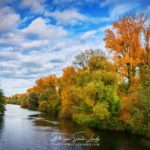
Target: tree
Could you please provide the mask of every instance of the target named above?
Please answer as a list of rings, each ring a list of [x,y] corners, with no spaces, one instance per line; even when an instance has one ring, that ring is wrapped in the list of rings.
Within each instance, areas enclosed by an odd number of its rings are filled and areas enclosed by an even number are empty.
[[[42,112],[47,112],[47,101],[39,101],[39,106],[38,110]]]
[[[28,100],[27,98],[28,102],[28,108],[33,110],[37,110],[38,108],[38,104],[39,106],[38,101],[39,101],[38,97],[36,93],[30,93],[28,96]]]
[[[90,57],[95,56],[101,55],[101,56],[105,54],[99,49],[95,50],[93,49],[89,49],[87,50],[86,50],[82,52],[76,56],[75,55],[75,60],[73,61],[73,65],[78,68],[83,68],[83,69],[87,67],[88,66],[88,62],[90,58]]]
[[[27,94],[20,94],[19,98],[20,100],[19,99],[21,107],[24,108],[28,108]]]
[[[57,114],[59,110],[60,102],[58,84],[58,80],[56,76],[54,75],[49,75],[47,76],[39,78],[41,79],[36,80],[35,86],[34,86],[31,88],[27,90],[27,92],[29,95],[30,98],[30,94],[34,93],[35,95],[36,93],[39,102],[39,106],[37,103],[36,105],[40,108],[37,108],[41,111],[45,111],[49,113],[52,113]]]
[[[91,71],[102,70],[106,70],[110,71],[111,70],[115,71],[114,67],[111,62],[107,61],[107,58],[103,55],[99,56],[94,56],[90,57],[88,62],[88,66],[90,70]]]
[[[134,89],[129,95],[125,95],[124,97],[121,97],[121,111],[120,116],[123,121],[128,129],[133,132],[136,133],[144,134],[145,135],[150,136],[150,96],[150,65],[143,65],[140,70],[139,75],[138,83]]]
[[[144,64],[149,65],[150,63],[150,27],[145,27],[144,30],[143,34],[144,32]]]
[[[150,64],[148,65],[146,65],[142,66],[140,73],[140,82],[139,80],[140,88],[139,92],[140,94],[140,101],[138,103],[139,108],[140,106],[140,111],[144,113],[144,121],[143,121],[144,123],[145,133],[150,136],[150,131],[149,133],[150,129]]]
[[[54,75],[48,75],[50,76],[43,77],[37,80],[36,79],[36,84],[39,94],[42,90],[43,92],[43,89],[45,89],[49,87],[54,88],[56,87],[57,79],[58,78]]]
[[[5,110],[4,105],[4,98],[5,100],[4,94],[1,88],[0,90],[0,113],[1,113]]]
[[[123,77],[127,77],[128,81],[128,90],[132,84],[134,80],[136,75],[136,71],[137,67],[138,67],[146,61],[147,62],[146,58],[144,56],[144,52],[146,56],[149,60],[149,41],[149,29],[147,29],[147,27],[145,31],[145,26],[147,20],[145,16],[143,15],[135,15],[131,16],[128,16],[120,19],[112,24],[112,29],[110,29],[106,30],[106,35],[104,39],[107,48],[109,48],[113,54],[116,65],[119,69],[119,73],[121,73]],[[146,43],[145,42],[146,47],[143,47],[143,42],[140,37],[143,32],[144,32],[145,39]]]
[[[64,117],[68,118],[72,117],[73,110],[72,107],[73,106],[72,103],[73,105],[71,98],[70,100],[71,89],[74,84],[75,84],[75,80],[74,76],[75,78],[76,73],[75,69],[71,66],[69,66],[65,68],[63,72],[63,76],[61,78],[61,105],[62,103],[61,108],[61,116]]]
[[[78,122],[81,123],[81,122],[91,126],[98,127],[104,127],[106,123],[107,124],[111,124],[111,120],[115,120],[114,118],[119,116],[120,105],[118,96],[117,95],[118,80],[116,72],[111,62],[109,62],[105,56],[98,53],[97,56],[95,52],[95,54],[89,57],[87,62],[86,63],[86,67],[76,69],[76,70],[72,67],[71,66],[64,69],[63,75],[61,78],[61,100],[62,104],[61,111],[61,116],[64,117],[69,117],[74,119]]]
[[[27,92],[28,93],[35,93],[39,95],[42,91],[50,87],[51,88],[55,89],[57,84],[57,77],[54,75],[50,75],[43,77],[37,80],[36,81],[35,87],[34,85],[33,87],[28,89]]]
[[[100,128],[107,128],[109,123],[112,127],[115,127],[119,124],[112,125],[112,120],[114,120],[113,123],[116,121],[116,117],[119,121],[120,102],[119,98],[117,95],[117,88],[118,84],[117,75],[111,67],[110,68],[111,64],[108,68],[103,67],[99,67],[105,62],[101,61],[95,61],[96,65],[93,62],[92,60],[92,69],[88,70],[89,66],[87,69],[79,70],[76,74],[76,81],[74,86],[69,86],[69,93],[66,98],[67,99],[68,99],[71,104],[71,108],[73,119],[78,122],[81,123],[86,124],[90,126]],[[97,63],[99,64],[98,66],[97,68]],[[104,60],[106,61],[105,64],[108,60]],[[95,58],[96,56],[92,57]]]

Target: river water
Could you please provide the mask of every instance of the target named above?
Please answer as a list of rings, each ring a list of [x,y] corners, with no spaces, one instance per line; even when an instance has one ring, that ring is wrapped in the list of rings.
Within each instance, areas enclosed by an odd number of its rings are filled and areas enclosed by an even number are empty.
[[[8,104],[6,107],[5,115],[0,116],[0,150],[148,150],[147,148],[143,147],[140,141],[142,139],[138,136],[125,133],[121,132],[103,131],[93,131],[92,129],[78,125],[72,121],[55,118],[49,115],[38,112],[20,108],[21,106]]]

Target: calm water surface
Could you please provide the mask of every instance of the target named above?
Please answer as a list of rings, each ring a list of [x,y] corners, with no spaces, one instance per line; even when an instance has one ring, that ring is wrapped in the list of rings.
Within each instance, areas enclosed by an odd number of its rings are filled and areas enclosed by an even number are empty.
[[[142,146],[140,142],[141,138],[137,136],[119,132],[101,131],[94,131],[91,129],[81,126],[80,126],[75,123],[71,121],[65,120],[60,120],[45,114],[40,114],[39,112],[23,109],[16,105],[12,105],[8,104],[10,105],[6,105],[6,111],[4,116],[0,116],[0,150],[149,150]]]

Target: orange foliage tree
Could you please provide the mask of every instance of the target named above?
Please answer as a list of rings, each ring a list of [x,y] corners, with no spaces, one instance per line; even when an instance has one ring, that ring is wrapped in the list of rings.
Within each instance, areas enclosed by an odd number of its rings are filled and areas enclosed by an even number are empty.
[[[150,27],[148,27],[144,29],[144,58],[145,62],[143,62],[147,65],[149,65],[150,63]]]
[[[106,35],[104,39],[106,46],[107,49],[108,47],[113,54],[116,66],[118,70],[121,74],[123,77],[127,77],[128,81],[128,89],[129,89],[133,82],[135,78],[136,72],[136,68],[141,66],[140,65],[146,62],[148,63],[149,55],[150,55],[149,48],[149,42],[150,30],[148,26],[146,26],[147,20],[147,18],[143,15],[136,15],[132,16],[126,17],[120,19],[112,24],[112,29],[105,30],[106,34]],[[144,37],[142,40],[142,36]]]
[[[73,67],[72,66],[68,66],[68,67],[64,69],[63,74],[63,76],[61,78],[61,105],[62,103],[61,108],[62,106],[61,111],[61,116],[69,118],[72,116],[72,106],[73,104],[71,98],[69,98],[71,93],[71,88],[75,83],[74,76],[76,73]]]
[[[48,75],[50,76],[43,77],[37,80],[36,81],[36,85],[31,88],[27,90],[27,93],[34,93],[39,94],[45,89],[51,86],[54,88],[56,87],[57,81],[57,77],[54,75]]]
[[[57,111],[59,108],[59,88],[58,77],[57,79],[56,75],[49,75],[47,76],[39,78],[41,79],[36,80],[35,85],[31,88],[27,90],[28,97],[31,97],[31,98],[28,99],[32,99],[32,95],[32,94],[36,94],[36,95],[38,99],[38,108],[40,111],[51,112],[57,113]],[[30,102],[32,100],[29,100],[29,104]]]

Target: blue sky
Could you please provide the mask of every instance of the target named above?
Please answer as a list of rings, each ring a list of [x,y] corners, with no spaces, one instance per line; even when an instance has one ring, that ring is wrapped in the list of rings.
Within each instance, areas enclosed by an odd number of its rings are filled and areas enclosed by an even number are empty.
[[[150,14],[150,0],[0,0],[0,83],[6,95],[8,96],[13,94],[25,92],[27,88],[33,86],[36,79],[49,74],[54,74],[60,75],[64,67],[71,64],[75,55],[86,49],[93,48],[100,48],[106,51],[105,46],[103,41],[105,29],[109,28],[112,22],[129,13],[144,13],[148,15]]]

